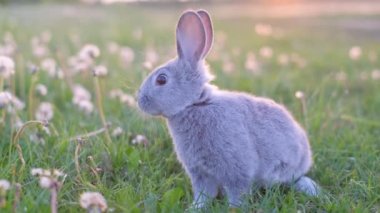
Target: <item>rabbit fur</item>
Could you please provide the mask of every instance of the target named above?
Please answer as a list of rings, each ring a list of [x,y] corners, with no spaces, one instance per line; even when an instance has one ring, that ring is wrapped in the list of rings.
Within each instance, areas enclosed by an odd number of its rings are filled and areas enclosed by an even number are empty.
[[[283,106],[269,99],[258,97],[243,93],[219,90],[208,82],[213,78],[208,72],[204,60],[212,45],[213,39],[212,23],[209,15],[205,10],[193,11],[189,10],[183,13],[178,23],[176,31],[177,52],[178,56],[155,70],[146,78],[138,92],[138,104],[142,111],[152,115],[160,115],[166,117],[169,130],[173,140],[175,150],[178,158],[191,180],[194,196],[194,205],[201,208],[207,200],[216,196],[219,190],[223,190],[228,198],[230,205],[239,205],[243,195],[249,193],[252,184],[267,187],[277,183],[292,185],[298,190],[312,196],[319,194],[319,187],[313,180],[305,176],[312,164],[312,154],[306,133]]]

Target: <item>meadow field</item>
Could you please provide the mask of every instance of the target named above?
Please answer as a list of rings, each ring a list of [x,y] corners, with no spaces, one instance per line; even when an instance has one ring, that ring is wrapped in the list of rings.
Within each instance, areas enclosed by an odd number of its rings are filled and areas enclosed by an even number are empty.
[[[10,57],[15,63],[15,72],[8,75],[5,65],[0,64],[0,178],[10,182],[10,188],[0,185],[0,212],[50,212],[50,195],[57,192],[58,212],[85,212],[78,199],[83,192],[100,192],[107,202],[108,212],[184,212],[192,202],[191,183],[176,158],[164,119],[145,115],[139,110],[135,100],[136,93],[142,81],[154,67],[175,56],[175,26],[182,11],[188,7],[208,9],[213,18],[216,36],[214,46],[207,60],[212,72],[216,77],[213,83],[223,89],[242,91],[271,98],[285,105],[307,130],[314,155],[314,165],[309,175],[321,185],[324,194],[316,198],[306,196],[286,187],[276,186],[269,189],[253,189],[253,194],[237,212],[380,212],[380,14],[337,14],[285,17],[239,15],[239,11],[231,12],[224,5],[148,4],[104,5],[13,5],[0,8],[0,56]],[[222,197],[203,212],[229,212],[228,204]],[[47,175],[48,180],[41,180]]]

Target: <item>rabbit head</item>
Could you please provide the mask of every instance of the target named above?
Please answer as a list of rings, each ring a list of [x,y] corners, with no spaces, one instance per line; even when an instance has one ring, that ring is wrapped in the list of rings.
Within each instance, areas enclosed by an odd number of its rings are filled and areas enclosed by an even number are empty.
[[[213,36],[212,23],[210,17],[206,11],[201,10],[199,11],[186,11],[179,19],[176,31],[177,57],[171,60],[165,64],[155,69],[144,81],[139,90],[138,97],[138,103],[140,108],[145,112],[152,115],[162,115],[166,117],[173,116],[187,107],[198,101],[206,85],[211,79],[204,64],[204,59],[212,46]]]

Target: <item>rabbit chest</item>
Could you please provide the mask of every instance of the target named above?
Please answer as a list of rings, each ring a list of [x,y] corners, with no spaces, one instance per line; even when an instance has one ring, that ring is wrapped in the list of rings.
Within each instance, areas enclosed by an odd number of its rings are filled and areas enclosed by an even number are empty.
[[[181,113],[173,117],[168,120],[168,125],[173,141],[175,150],[178,158],[187,171],[195,170],[218,175],[225,175],[237,169],[250,173],[254,168],[251,164],[257,159],[257,155],[247,129],[240,119],[233,115],[225,113],[222,108],[214,107],[196,107],[188,109]]]

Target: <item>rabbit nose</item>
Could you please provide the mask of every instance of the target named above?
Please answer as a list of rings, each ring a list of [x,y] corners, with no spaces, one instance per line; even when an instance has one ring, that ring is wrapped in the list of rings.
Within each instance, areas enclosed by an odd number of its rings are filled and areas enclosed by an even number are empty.
[[[148,101],[148,97],[144,95],[142,96],[141,97],[140,95],[139,100],[141,100],[141,102],[145,102]]]

